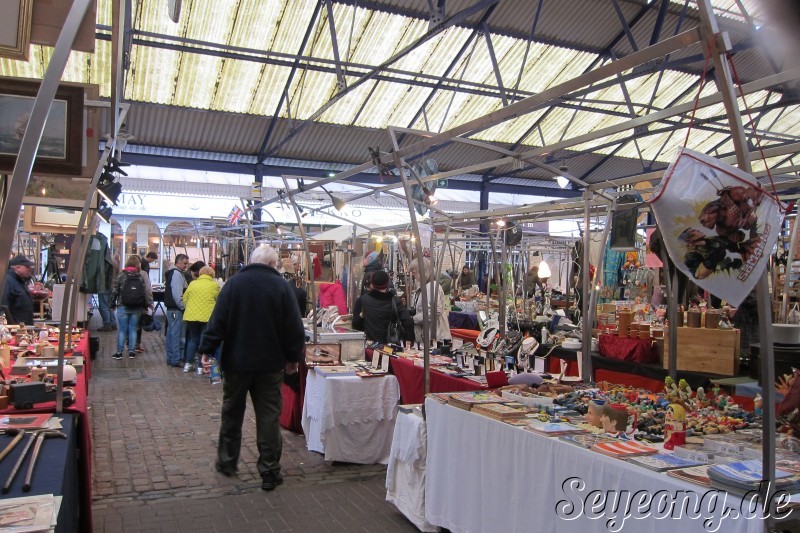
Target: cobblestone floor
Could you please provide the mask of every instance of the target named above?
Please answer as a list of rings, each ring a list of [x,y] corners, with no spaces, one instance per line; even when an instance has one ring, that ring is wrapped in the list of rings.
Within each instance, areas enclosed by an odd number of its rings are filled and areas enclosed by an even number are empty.
[[[283,466],[285,481],[275,492],[267,493],[260,490],[260,478],[256,470],[255,422],[250,404],[244,419],[242,453],[237,477],[227,478],[216,473],[214,466],[222,387],[211,385],[207,379],[166,365],[163,333],[145,333],[142,343],[145,351],[132,359],[112,360],[117,332],[97,332],[92,321],[92,335],[100,338],[100,352],[93,363],[93,378],[90,386],[89,409],[93,446],[93,512],[95,532],[118,532],[217,531],[417,531],[384,497],[385,465],[328,464],[320,454],[306,450],[304,437],[284,430]]]

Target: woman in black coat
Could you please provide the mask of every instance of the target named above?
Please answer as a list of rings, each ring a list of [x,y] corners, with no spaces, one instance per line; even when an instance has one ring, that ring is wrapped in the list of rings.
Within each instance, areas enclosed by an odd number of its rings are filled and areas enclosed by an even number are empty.
[[[370,290],[356,300],[353,312],[353,328],[365,332],[367,340],[384,344],[388,342],[387,334],[389,325],[395,315],[395,307],[404,331],[403,336],[405,341],[410,342],[415,341],[413,321],[409,312],[393,292],[389,292],[389,275],[383,270],[372,273]],[[391,306],[394,299],[395,306]]]

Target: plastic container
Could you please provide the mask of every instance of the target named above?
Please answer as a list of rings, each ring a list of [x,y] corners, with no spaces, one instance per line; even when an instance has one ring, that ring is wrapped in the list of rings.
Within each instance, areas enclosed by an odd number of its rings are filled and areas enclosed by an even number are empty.
[[[210,358],[210,367],[209,378],[212,385],[220,384],[222,381],[222,379],[218,363],[215,358]]]

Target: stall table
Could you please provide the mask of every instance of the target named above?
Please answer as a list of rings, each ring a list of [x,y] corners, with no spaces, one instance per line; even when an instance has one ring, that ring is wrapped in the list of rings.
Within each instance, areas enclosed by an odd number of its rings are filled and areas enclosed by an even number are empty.
[[[426,467],[427,433],[425,420],[421,416],[411,413],[399,412],[395,424],[389,462],[387,466],[386,479],[387,501],[393,504],[422,532],[436,532],[440,529],[425,521],[425,500],[424,491]]]
[[[325,460],[364,464],[387,463],[389,456],[396,413],[400,396],[400,391],[397,379],[391,375],[367,378],[353,377],[325,377],[312,368],[307,375],[302,424],[309,450],[324,453]]]
[[[8,493],[0,496],[0,500],[22,497],[52,494],[63,497],[55,529],[56,533],[71,533],[80,531],[78,514],[80,490],[78,464],[76,451],[77,417],[70,414],[61,414],[56,416],[62,419],[62,431],[68,438],[50,438],[43,441],[40,453],[36,462],[29,492],[23,492],[22,488],[32,452],[30,450]],[[21,454],[29,436],[25,436],[14,448],[11,452],[0,464],[0,479],[4,484]],[[4,449],[13,438],[11,435],[0,435],[0,449]]]
[[[424,399],[424,367],[415,365],[413,360],[400,357],[391,357],[390,362],[390,368],[399,382],[401,399],[404,404],[422,403]],[[469,379],[451,376],[431,369],[430,376],[430,392],[461,392],[479,390],[485,390],[487,387]]]
[[[92,531],[92,483],[91,468],[92,447],[88,413],[88,380],[91,375],[91,367],[89,353],[89,336],[87,331],[80,338],[73,346],[73,353],[82,352],[84,356],[84,365],[83,372],[77,374],[77,384],[74,388],[76,400],[71,406],[62,408],[64,413],[76,415],[76,438],[78,450],[78,466],[80,494],[79,502],[80,506],[80,531]],[[5,413],[56,413],[56,401],[37,404],[32,410],[16,410],[12,405],[4,410],[0,410],[0,414]]]
[[[591,491],[628,491],[628,496],[642,490],[653,496],[659,491],[693,491],[700,500],[708,489],[564,442],[557,438],[541,436],[514,426],[428,399],[426,404],[428,446],[425,491],[426,521],[460,533],[496,531],[521,532],[587,533],[608,531],[608,518],[593,519],[583,514],[570,520],[560,518],[555,510],[567,511],[570,507],[558,504],[563,501],[588,510],[592,503],[581,506]],[[679,526],[681,533],[706,532],[702,519],[690,519],[685,516],[678,522],[673,519],[627,519],[622,531],[673,533]],[[731,533],[754,533],[763,531],[764,523],[760,520],[731,519],[723,519],[719,530]],[[739,509],[740,497],[729,495],[724,506]],[[582,492],[565,481],[577,477],[584,483]],[[613,504],[608,502],[605,515],[611,515]]]

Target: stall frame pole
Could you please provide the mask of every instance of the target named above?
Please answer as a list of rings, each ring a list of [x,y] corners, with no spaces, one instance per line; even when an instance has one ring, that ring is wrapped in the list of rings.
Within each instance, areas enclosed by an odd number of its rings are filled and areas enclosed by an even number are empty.
[[[762,471],[762,478],[766,487],[766,493],[762,495],[763,501],[775,504],[772,500],[775,482],[775,426],[774,391],[775,375],[771,323],[771,307],[769,289],[768,273],[765,269],[756,285],[761,353],[761,377],[763,406]],[[730,44],[727,33],[720,33],[710,0],[698,0],[697,4],[701,19],[706,53],[710,54],[716,73],[714,79],[722,98],[727,114],[738,167],[748,173],[752,172],[747,143],[728,62]],[[765,531],[773,530],[775,519],[772,509],[766,509],[767,514],[764,523]]]

